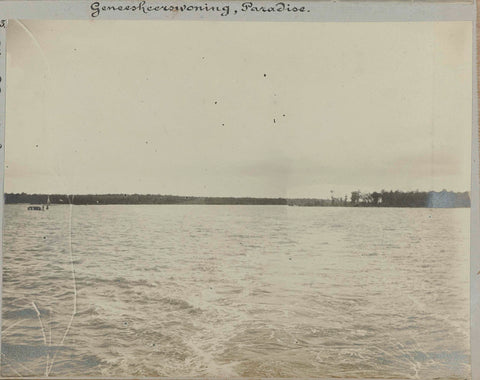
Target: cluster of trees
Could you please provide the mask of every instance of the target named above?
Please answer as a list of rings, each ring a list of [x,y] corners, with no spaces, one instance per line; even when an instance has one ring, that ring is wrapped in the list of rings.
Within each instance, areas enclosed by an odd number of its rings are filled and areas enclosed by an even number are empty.
[[[432,192],[411,191],[407,192],[399,191],[388,191],[382,190],[381,192],[363,193],[359,191],[355,191],[351,193],[350,206],[377,207],[470,207],[470,197],[468,192],[459,193],[451,192],[444,190],[440,192]]]
[[[427,207],[430,192],[410,191],[411,192],[395,191],[388,191],[382,190],[381,192],[363,193],[359,191],[355,191],[351,193],[351,204],[355,206],[371,206],[394,207]]]
[[[412,191],[408,192],[398,191],[385,191],[366,193],[359,191],[352,191],[349,200],[347,194],[343,197],[334,197],[332,190],[330,199],[300,198],[293,199],[281,198],[226,197],[203,197],[145,194],[102,194],[78,195],[9,193],[5,194],[5,203],[46,204],[48,200],[53,204],[96,205],[121,204],[191,204],[214,205],[279,205],[319,207],[331,206],[344,207],[470,207],[469,193],[456,193],[444,191],[440,192],[428,192]]]

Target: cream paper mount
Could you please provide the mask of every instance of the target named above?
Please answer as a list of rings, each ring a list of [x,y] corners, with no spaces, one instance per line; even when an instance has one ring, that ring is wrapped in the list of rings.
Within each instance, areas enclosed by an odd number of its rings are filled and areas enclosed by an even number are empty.
[[[11,378],[324,378],[479,379],[479,275],[478,131],[475,53],[475,3],[385,2],[266,2],[59,1],[0,1],[0,152],[3,183],[1,376]]]

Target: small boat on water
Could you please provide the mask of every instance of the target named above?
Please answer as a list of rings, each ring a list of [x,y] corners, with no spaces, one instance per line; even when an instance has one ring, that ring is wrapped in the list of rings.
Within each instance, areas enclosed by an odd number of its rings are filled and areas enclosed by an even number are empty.
[[[44,209],[45,209],[43,205],[41,206],[29,206],[27,209],[30,211],[44,211]]]
[[[47,200],[46,205],[42,204],[41,206],[33,205],[27,207],[29,208],[26,208],[30,211],[44,211],[49,209],[50,204],[50,200],[49,196],[47,196]]]

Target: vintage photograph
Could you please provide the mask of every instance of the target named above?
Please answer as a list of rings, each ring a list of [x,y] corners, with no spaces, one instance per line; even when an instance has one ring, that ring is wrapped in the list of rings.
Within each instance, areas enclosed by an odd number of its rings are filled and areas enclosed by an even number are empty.
[[[471,379],[469,278],[472,105],[472,22],[377,22],[373,23],[275,22],[9,20],[7,32],[7,68],[1,346],[1,375],[11,377],[185,377]]]

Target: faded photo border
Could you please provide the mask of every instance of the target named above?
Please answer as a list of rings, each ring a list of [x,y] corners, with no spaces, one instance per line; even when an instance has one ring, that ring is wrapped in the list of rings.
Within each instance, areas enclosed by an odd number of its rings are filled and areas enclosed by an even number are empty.
[[[218,10],[211,12],[173,12],[157,11],[158,7],[183,4],[197,6],[204,6],[206,1],[100,1],[74,1],[56,0],[52,1],[36,0],[31,1],[19,0],[0,0],[0,170],[3,190],[5,167],[4,137],[5,133],[6,85],[8,78],[6,71],[6,48],[8,44],[6,33],[9,19],[94,20],[183,20],[187,22],[196,20],[215,21],[324,22],[418,22],[441,21],[472,21],[473,44],[472,49],[473,74],[472,79],[472,121],[471,212],[470,264],[471,356],[472,380],[480,380],[480,208],[479,133],[477,63],[477,34],[476,5],[471,3],[423,2],[318,2],[310,1],[285,3],[278,12],[246,12],[242,10],[243,1],[212,1],[207,3]],[[276,7],[279,2],[259,1],[254,4],[260,6]],[[0,203],[3,224],[3,215],[4,201],[2,196]],[[3,239],[3,229],[0,233],[0,239]],[[2,281],[0,272],[0,295]]]

